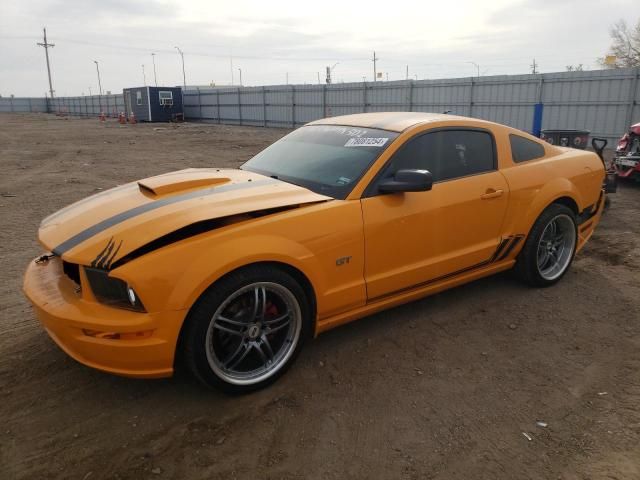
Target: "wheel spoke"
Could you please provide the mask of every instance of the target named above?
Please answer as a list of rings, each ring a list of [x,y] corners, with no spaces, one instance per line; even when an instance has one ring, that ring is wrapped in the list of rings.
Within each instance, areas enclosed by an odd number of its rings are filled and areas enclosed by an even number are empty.
[[[227,333],[238,336],[242,337],[245,333],[241,330],[238,330],[221,325],[216,321],[213,326],[214,328]]]
[[[242,321],[234,320],[227,318],[221,315],[219,315],[216,319],[216,321],[222,321],[232,325],[239,326],[246,326],[246,322]]]
[[[543,269],[548,257],[546,249],[542,248],[541,252],[539,248],[538,257],[538,268]]]
[[[266,333],[268,334],[272,334],[284,328],[285,327],[289,326],[289,321],[286,322],[281,324],[275,327],[269,327],[266,329]]]
[[[267,355],[270,359],[273,359],[274,355],[274,353],[271,346],[269,341],[266,335],[262,334],[261,338],[262,342],[262,345],[264,345]]]
[[[263,324],[266,325],[270,325],[281,322],[281,321],[285,320],[289,317],[290,313],[291,312],[288,312],[283,315],[277,318],[264,321]]]
[[[253,345],[255,349],[266,366],[270,361],[270,358],[265,354],[260,343],[256,342]]]
[[[267,306],[266,303],[266,289],[263,287],[257,287],[254,289],[253,314],[253,320],[260,320],[264,318],[266,311]]]
[[[251,345],[243,342],[242,341],[237,349],[223,364],[227,369],[231,370],[237,366],[247,355],[251,349]],[[231,364],[230,363],[240,352],[244,347],[244,350],[240,356]]]

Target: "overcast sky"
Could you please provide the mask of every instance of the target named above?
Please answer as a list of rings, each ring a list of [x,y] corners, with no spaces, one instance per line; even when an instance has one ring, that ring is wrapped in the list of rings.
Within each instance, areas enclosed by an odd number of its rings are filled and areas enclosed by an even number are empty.
[[[379,58],[378,69],[391,80],[405,79],[406,64],[413,79],[475,76],[477,62],[483,75],[528,73],[534,57],[541,72],[564,71],[566,65],[583,64],[585,68],[597,68],[596,58],[605,54],[609,45],[608,26],[637,9],[637,0],[494,0],[487,2],[466,0],[358,2],[340,0],[291,1],[87,0],[0,0],[0,95],[41,96],[48,89],[44,49],[35,44],[42,41],[42,27],[47,26],[48,40],[56,45],[50,52],[54,91],[59,96],[97,93],[98,84],[94,60],[99,60],[103,91],[121,92],[122,88],[143,85],[143,63],[148,84],[155,83],[151,52],[155,52],[157,85],[182,85],[181,63],[175,45],[184,51],[188,85],[231,85],[239,83],[239,67],[244,85],[282,84],[289,83],[317,83],[327,65],[338,63],[333,71],[334,82],[373,81],[373,50]]]

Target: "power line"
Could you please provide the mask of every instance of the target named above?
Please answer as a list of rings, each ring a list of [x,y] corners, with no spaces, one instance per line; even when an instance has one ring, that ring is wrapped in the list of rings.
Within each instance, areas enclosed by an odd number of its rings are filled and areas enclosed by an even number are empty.
[[[37,43],[37,45],[45,48],[46,63],[47,67],[49,85],[50,97],[53,98],[54,96],[54,91],[52,85],[52,80],[51,76],[50,63],[48,51],[49,48],[52,48],[56,45],[54,44],[47,43],[46,28],[43,28],[43,34],[44,39],[43,43]]]

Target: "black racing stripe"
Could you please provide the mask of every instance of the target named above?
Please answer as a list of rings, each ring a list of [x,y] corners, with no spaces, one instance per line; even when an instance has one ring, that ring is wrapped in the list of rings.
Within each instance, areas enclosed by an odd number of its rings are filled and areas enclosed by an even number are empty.
[[[138,182],[132,182],[120,185],[90,196],[73,203],[55,212],[44,219],[42,223],[44,226],[52,221],[52,220],[65,213],[95,199],[104,197],[123,190],[138,190],[139,186]],[[152,178],[166,177],[176,175],[180,175],[186,173],[182,170],[159,174],[158,176]],[[207,169],[198,169],[201,170],[207,170],[219,172],[222,170],[220,169],[209,168]]]
[[[134,217],[165,206],[200,197],[236,190],[271,184],[280,183],[279,180],[269,178],[262,180],[245,182],[219,186],[204,190],[199,190],[154,201],[131,209],[120,213],[104,220],[80,232],[62,243],[53,249],[52,252],[59,256],[97,234],[111,227]]]

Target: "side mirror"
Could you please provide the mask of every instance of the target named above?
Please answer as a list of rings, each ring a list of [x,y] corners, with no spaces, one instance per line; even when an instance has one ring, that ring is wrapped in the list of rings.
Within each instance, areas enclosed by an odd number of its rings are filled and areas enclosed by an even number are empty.
[[[404,192],[415,192],[431,190],[433,182],[432,175],[428,170],[399,170],[392,179],[385,180],[379,184],[378,190],[385,193]]]

